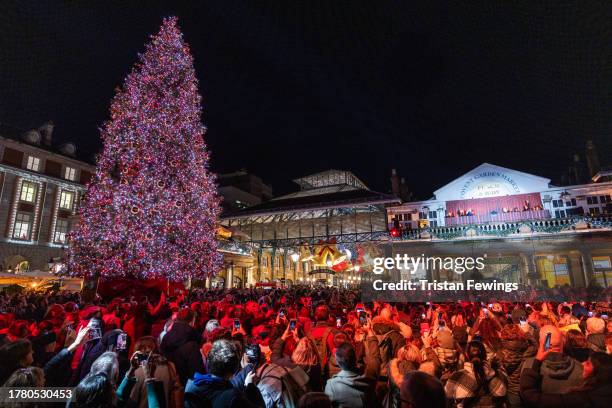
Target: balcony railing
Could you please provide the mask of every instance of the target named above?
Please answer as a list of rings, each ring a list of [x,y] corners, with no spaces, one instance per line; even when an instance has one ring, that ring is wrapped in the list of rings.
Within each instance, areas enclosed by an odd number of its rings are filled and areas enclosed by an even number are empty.
[[[554,219],[536,220],[528,220],[513,222],[495,222],[465,225],[450,226],[403,230],[400,236],[392,240],[448,240],[479,237],[505,237],[513,235],[528,234],[553,234],[565,231],[596,229],[612,229],[612,216],[591,217],[575,216],[576,217]]]

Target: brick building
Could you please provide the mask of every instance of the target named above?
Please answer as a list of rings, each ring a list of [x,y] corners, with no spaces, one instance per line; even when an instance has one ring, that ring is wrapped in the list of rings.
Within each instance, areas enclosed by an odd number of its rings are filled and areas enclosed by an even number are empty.
[[[96,170],[94,166],[77,158],[75,145],[71,143],[56,145],[52,141],[53,124],[49,122],[39,128],[23,132],[5,125],[0,125],[0,265],[2,272],[17,273],[38,270],[44,271],[50,268],[50,263],[59,259],[67,242],[68,232],[74,227],[76,211],[86,185]]]

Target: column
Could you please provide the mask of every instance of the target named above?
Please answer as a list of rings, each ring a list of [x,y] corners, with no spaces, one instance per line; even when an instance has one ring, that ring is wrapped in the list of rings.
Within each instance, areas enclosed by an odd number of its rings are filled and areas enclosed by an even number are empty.
[[[233,277],[234,267],[233,263],[227,267],[226,272],[225,288],[227,289],[231,289],[233,286]]]
[[[205,287],[206,289],[210,289],[211,283],[211,281],[210,277],[207,277],[205,280]]]
[[[582,265],[582,269],[585,283],[586,286],[588,286],[589,282],[594,279],[594,275],[591,255],[590,251],[584,249],[580,251],[580,256]]]
[[[520,254],[523,265],[522,269],[525,273],[526,281],[525,283],[532,285],[537,285],[537,281],[539,280],[539,276],[537,270],[537,268],[534,255],[530,254]]]

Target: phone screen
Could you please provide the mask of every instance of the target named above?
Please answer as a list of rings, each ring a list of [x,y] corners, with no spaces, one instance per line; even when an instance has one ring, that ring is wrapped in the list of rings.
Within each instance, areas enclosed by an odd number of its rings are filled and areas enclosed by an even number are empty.
[[[336,321],[336,325],[338,328],[342,327],[342,322],[341,318],[337,318]]]
[[[544,350],[547,351],[550,349],[551,341],[551,337],[552,333],[548,332],[550,333],[547,333],[544,344]]]
[[[295,330],[297,323],[298,322],[294,319],[293,318],[290,322],[290,330]]]
[[[364,326],[367,322],[367,317],[365,311],[361,311],[359,314],[359,321],[361,326]]]
[[[241,325],[239,319],[234,319],[234,326],[236,329],[240,329]]]
[[[127,349],[127,333],[120,333],[117,338],[116,346],[117,350],[121,350],[122,351]]]

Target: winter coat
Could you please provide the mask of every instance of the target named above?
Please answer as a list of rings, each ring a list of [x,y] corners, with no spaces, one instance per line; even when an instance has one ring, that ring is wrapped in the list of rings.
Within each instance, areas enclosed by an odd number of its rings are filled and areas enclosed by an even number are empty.
[[[212,375],[196,373],[193,379],[188,380],[185,390],[185,395],[184,408],[191,408],[258,408],[266,407],[263,399],[257,387],[252,382],[247,386],[243,392],[233,387],[230,382]]]
[[[576,360],[564,354],[556,352],[551,352],[541,364],[540,373],[542,377],[542,384],[541,388],[543,393],[552,393],[567,392],[567,390],[580,385],[582,381],[583,366]],[[523,365],[524,369],[531,368],[536,361],[533,357],[525,361]]]
[[[273,363],[289,369],[297,367],[298,365],[294,363],[290,356],[282,354],[285,342],[279,337],[273,344],[271,350],[271,357],[270,361]],[[317,392],[322,392],[322,372],[320,364],[315,364],[311,366],[301,365],[300,366],[309,377],[308,387],[310,391]]]
[[[520,393],[522,399],[525,407],[552,408],[600,408],[609,407],[612,400],[612,384],[607,384],[591,389],[580,389],[571,391],[564,393],[544,392],[540,386],[543,380],[540,374],[542,363],[535,359],[531,368],[526,368],[521,376]]]
[[[180,380],[182,384],[186,384],[187,380],[193,377],[195,372],[204,373],[205,371],[204,363],[200,352],[199,345],[200,337],[194,328],[186,323],[177,320],[170,331],[164,336],[160,346],[160,350],[165,357],[174,364],[179,375]]]
[[[367,408],[380,406],[380,401],[376,400],[375,389],[379,373],[381,361],[377,338],[373,336],[366,339],[368,349],[366,357],[366,367],[363,374],[345,370],[341,371],[333,377],[328,380],[325,389],[325,393],[329,396],[333,406],[336,407],[356,408],[367,407]]]
[[[589,334],[587,337],[587,342],[590,349],[596,352],[606,352],[605,337],[606,337],[605,333],[599,333],[595,334]]]
[[[388,371],[388,364],[397,354],[398,350],[406,344],[404,337],[401,335],[399,327],[392,321],[377,315],[372,321],[372,328],[378,339],[378,345],[381,361],[380,372],[380,376],[386,376]]]
[[[528,340],[508,340],[506,341],[502,341],[502,347],[497,354],[498,361],[501,367],[501,369],[506,378],[507,382],[508,393],[516,395],[519,395],[521,368],[522,364],[526,359],[534,356],[538,345]]]

